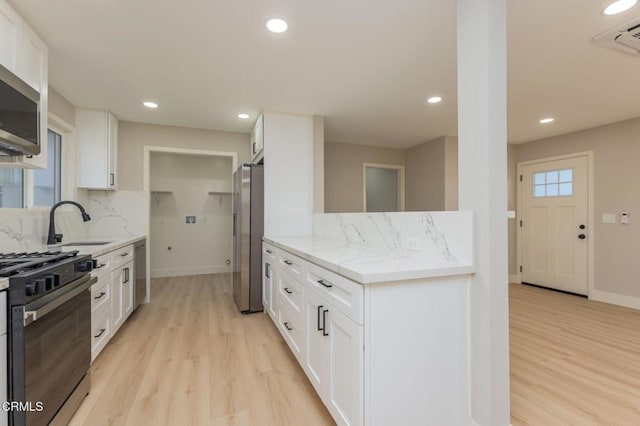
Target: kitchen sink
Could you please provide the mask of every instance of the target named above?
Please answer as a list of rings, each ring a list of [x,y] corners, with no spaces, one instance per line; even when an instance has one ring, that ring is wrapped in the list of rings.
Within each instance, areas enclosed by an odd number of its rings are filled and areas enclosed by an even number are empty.
[[[95,246],[104,245],[112,243],[112,241],[100,242],[96,242],[89,241],[85,242],[77,242],[65,244],[61,245],[61,247],[80,246]]]

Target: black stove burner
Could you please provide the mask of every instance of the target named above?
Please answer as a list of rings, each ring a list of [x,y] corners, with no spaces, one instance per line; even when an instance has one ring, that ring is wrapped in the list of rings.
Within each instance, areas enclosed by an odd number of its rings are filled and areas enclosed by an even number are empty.
[[[79,251],[70,251],[68,252],[48,252],[18,253],[0,254],[0,277],[7,277],[33,270],[46,266],[51,265],[76,256]]]

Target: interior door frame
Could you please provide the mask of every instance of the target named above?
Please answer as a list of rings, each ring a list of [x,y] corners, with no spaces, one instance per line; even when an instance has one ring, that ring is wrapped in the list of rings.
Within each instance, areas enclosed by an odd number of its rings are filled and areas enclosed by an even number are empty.
[[[519,268],[522,264],[522,227],[518,225],[523,216],[523,183],[519,178],[522,174],[522,169],[524,166],[554,161],[583,157],[587,157],[587,213],[588,217],[587,224],[589,231],[587,245],[588,254],[587,259],[588,265],[587,269],[588,295],[589,299],[593,296],[595,289],[594,241],[595,241],[594,225],[595,221],[594,214],[594,153],[592,150],[579,152],[518,162],[516,164],[516,190],[517,194],[516,201],[516,225],[517,233],[516,237],[517,245],[517,262],[516,269],[517,283],[522,283],[522,275]]]
[[[386,164],[370,163],[363,163],[363,212],[367,212],[367,180],[366,171],[368,167],[371,167],[398,170],[400,178],[399,187],[400,200],[399,201],[399,211],[401,212],[405,211],[405,166],[401,165]]]

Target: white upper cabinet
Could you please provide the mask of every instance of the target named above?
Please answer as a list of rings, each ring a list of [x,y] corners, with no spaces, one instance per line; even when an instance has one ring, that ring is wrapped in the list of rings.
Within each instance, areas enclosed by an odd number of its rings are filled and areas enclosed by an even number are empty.
[[[0,0],[0,64],[15,73],[16,69],[18,46],[21,40],[22,25],[22,21],[20,17],[4,0]]]
[[[40,96],[40,142],[41,150],[40,155],[7,157],[0,159],[7,166],[42,169],[47,167],[48,97],[48,49],[46,45],[32,29],[4,0],[0,0],[0,63],[39,92]]]
[[[113,190],[117,189],[117,146],[118,120],[112,113],[104,111],[82,110],[78,109],[76,113],[77,173],[77,186],[83,188]]]
[[[259,162],[264,156],[264,136],[263,115],[261,114],[258,118],[255,124],[251,134],[251,143],[250,150],[251,148],[252,161],[255,163]]]
[[[22,157],[22,163],[24,167],[42,169],[47,167],[48,135],[48,50],[45,44],[29,26],[23,24],[22,39],[22,45],[21,52],[18,57],[17,70],[17,75],[25,81],[40,93],[40,115],[39,119],[40,125],[40,146],[41,150],[39,155]]]

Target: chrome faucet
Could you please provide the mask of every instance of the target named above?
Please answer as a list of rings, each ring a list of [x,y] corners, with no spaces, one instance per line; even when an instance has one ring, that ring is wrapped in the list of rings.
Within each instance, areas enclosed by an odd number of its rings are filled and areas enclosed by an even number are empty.
[[[63,234],[56,234],[55,229],[55,210],[62,205],[67,204],[71,204],[77,206],[81,213],[84,223],[92,219],[81,204],[73,201],[62,201],[53,205],[50,211],[50,220],[48,234],[47,245],[51,245],[62,242]]]

